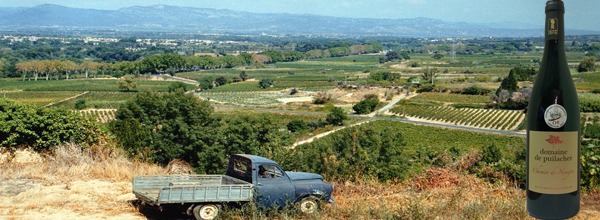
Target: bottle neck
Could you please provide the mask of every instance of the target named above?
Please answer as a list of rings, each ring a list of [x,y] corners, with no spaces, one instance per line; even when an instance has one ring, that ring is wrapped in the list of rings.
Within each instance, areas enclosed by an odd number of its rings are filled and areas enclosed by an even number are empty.
[[[546,14],[545,37],[545,41],[547,48],[550,46],[550,48],[563,47],[564,45],[564,14],[565,10],[563,2],[560,0],[549,0],[546,5]]]

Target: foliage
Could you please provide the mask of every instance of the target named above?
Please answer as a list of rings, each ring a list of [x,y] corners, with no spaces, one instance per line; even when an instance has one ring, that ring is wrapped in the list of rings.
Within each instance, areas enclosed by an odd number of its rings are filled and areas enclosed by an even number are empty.
[[[405,116],[414,117],[427,120],[460,125],[490,128],[500,130],[513,130],[524,118],[524,114],[520,111],[510,110],[488,109],[456,108],[436,106],[417,105],[410,103],[392,108],[390,111],[401,116]]]
[[[381,72],[374,72],[369,74],[369,77],[374,80],[377,81],[383,81],[381,80],[390,81],[396,81],[400,79],[400,73],[393,73],[389,71],[385,71]]]
[[[578,94],[580,111],[583,112],[600,112],[600,95],[596,94],[584,93],[582,94]]]
[[[437,53],[432,56],[433,59],[437,59],[438,60],[443,58],[444,56],[441,54]]]
[[[85,99],[78,99],[75,103],[74,108],[77,110],[81,110],[86,108],[86,103]]]
[[[275,118],[267,114],[238,114],[234,116],[228,116],[221,119],[221,123],[219,131],[220,135],[214,138],[219,139],[222,144],[224,154],[221,155],[226,162],[227,155],[231,154],[240,153],[260,155],[269,158],[280,158],[286,155],[284,147],[290,145],[292,141],[290,135],[278,122]],[[220,171],[224,172],[226,168],[226,164],[221,164]]]
[[[352,107],[354,111],[358,114],[366,114],[371,112],[375,110],[375,109],[379,103],[379,99],[376,97],[374,98],[370,97],[362,100],[356,104]]]
[[[326,118],[326,122],[329,124],[334,125],[343,125],[343,122],[348,118],[347,114],[343,108],[339,107],[334,107],[330,109],[328,114]]]
[[[248,73],[247,75],[246,71],[241,71],[239,75],[239,77],[242,81],[246,81],[248,78]]]
[[[296,147],[289,159],[281,163],[291,169],[320,173],[330,180],[359,181],[374,179],[381,181],[391,180],[400,182],[419,173],[431,165],[441,152],[448,151],[455,162],[461,156],[461,152],[468,152],[482,148],[487,145],[494,144],[505,151],[504,155],[513,155],[514,150],[523,149],[524,138],[510,137],[421,126],[389,121],[376,121],[362,125],[344,129],[330,135]],[[451,152],[447,149],[456,149]]]
[[[511,71],[507,77],[503,79],[500,86],[496,91],[496,95],[499,95],[502,90],[505,90],[509,92],[509,94],[511,94],[516,91],[517,91],[518,87],[518,83],[516,78],[515,76],[515,72],[513,71]]]
[[[327,93],[319,92],[315,97],[314,101],[313,99],[313,104],[324,104],[329,102],[333,100],[333,95],[329,93]]]
[[[433,80],[435,79],[435,75],[440,71],[436,68],[431,68],[427,67],[423,69],[421,77],[425,82],[431,82],[433,85]]]
[[[48,151],[55,147],[67,142],[72,142],[80,144],[84,146],[88,146],[97,142],[99,137],[99,130],[93,122],[84,119],[78,114],[62,108],[44,108],[25,105],[20,105],[4,99],[0,99],[0,145],[14,149],[20,147],[27,147],[31,146],[35,151]]]
[[[592,56],[586,56],[578,65],[577,71],[580,72],[592,72],[596,71],[596,66],[595,61],[596,63],[596,57]]]
[[[168,88],[168,92],[186,92],[188,90],[186,84],[182,82],[174,82],[170,84]]]
[[[321,173],[329,179],[357,181],[372,178],[372,179],[389,180],[396,178],[403,179],[407,177],[411,170],[406,168],[412,167],[410,160],[414,153],[404,147],[403,135],[394,129],[379,129],[374,126],[359,126],[344,129],[314,142],[297,147],[298,149],[292,156],[295,160],[289,161],[289,165],[298,169]]]
[[[583,187],[590,188],[595,188],[600,187],[600,148],[598,144],[600,143],[597,139],[589,142],[582,143],[581,150],[581,183]]]
[[[214,81],[213,77],[210,76],[206,76],[198,80],[200,89],[204,90],[208,90],[213,88],[214,82]]]
[[[461,94],[468,95],[486,95],[490,93],[491,91],[491,90],[479,87],[475,85],[468,87],[462,90]]]
[[[533,81],[533,77],[536,73],[537,75],[537,70],[532,67],[530,67],[516,66],[511,69],[509,73],[513,73],[516,80],[519,81]]]
[[[220,76],[215,79],[215,84],[218,86],[224,85],[228,83],[228,82],[227,78],[223,76]]]
[[[122,91],[128,92],[133,91],[137,88],[137,83],[135,79],[131,76],[126,76],[122,78],[124,79],[118,81],[119,89]]]
[[[260,88],[265,89],[272,86],[273,84],[273,80],[272,80],[268,78],[264,78],[266,79],[261,79],[259,82],[259,86]]]
[[[200,170],[217,171],[221,162],[217,157],[210,156],[220,152],[219,148],[215,146],[216,141],[212,134],[216,133],[215,120],[210,117],[213,110],[208,102],[201,101],[196,97],[177,92],[164,94],[152,93],[140,93],[116,111],[116,120],[111,123],[111,129],[125,149],[131,156],[165,165],[172,159],[181,159],[189,162]]]
[[[431,92],[435,89],[435,85],[433,84],[431,84],[427,83],[429,84],[424,84],[420,86],[417,90],[417,93],[422,93]]]
[[[308,128],[309,126],[309,124],[303,120],[291,120],[287,125],[287,129],[292,132],[295,132],[303,130]]]

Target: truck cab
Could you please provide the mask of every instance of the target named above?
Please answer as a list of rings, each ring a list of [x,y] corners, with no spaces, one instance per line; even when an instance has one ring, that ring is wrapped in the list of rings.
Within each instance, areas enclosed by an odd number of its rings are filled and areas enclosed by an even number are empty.
[[[227,175],[253,184],[255,192],[254,197],[256,204],[261,207],[270,208],[281,208],[295,204],[303,213],[312,213],[317,211],[320,202],[326,202],[333,203],[334,201],[331,195],[334,187],[328,183],[324,183],[322,175],[311,173],[285,171],[275,162],[266,158],[254,155],[240,154],[230,155],[229,165],[226,174]]]

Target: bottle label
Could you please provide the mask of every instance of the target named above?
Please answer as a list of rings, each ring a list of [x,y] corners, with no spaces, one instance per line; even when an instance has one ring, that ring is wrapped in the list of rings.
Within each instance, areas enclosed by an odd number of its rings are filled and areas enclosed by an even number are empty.
[[[570,193],[578,190],[578,131],[562,132],[553,132],[529,131],[529,170],[528,189],[535,192],[549,194],[561,194]]]
[[[564,107],[558,104],[555,104],[548,106],[544,114],[544,119],[547,125],[550,127],[555,129],[563,127],[567,120],[567,113]]]
[[[551,18],[549,19],[548,20],[548,34],[551,35],[558,35],[558,19],[556,18]]]

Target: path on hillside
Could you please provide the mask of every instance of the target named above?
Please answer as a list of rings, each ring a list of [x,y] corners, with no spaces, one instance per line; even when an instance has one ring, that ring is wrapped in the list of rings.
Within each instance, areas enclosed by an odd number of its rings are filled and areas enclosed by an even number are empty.
[[[388,104],[382,108],[372,113],[365,115],[349,115],[349,117],[371,119],[373,120],[364,121],[334,129],[330,131],[324,132],[303,140],[295,142],[290,148],[294,148],[299,145],[312,142],[316,139],[321,138],[343,129],[371,122],[375,120],[387,120],[426,126],[454,129],[476,132],[480,132],[500,135],[524,137],[526,136],[524,132],[517,131],[501,130],[481,128],[458,125],[436,122],[393,117],[378,117],[379,114],[384,114],[401,100],[408,96],[404,94],[395,98]],[[310,115],[325,115],[328,113],[320,112],[313,112],[264,108],[251,107],[247,106],[240,106],[217,104],[212,105],[217,108],[241,109],[241,110],[245,109],[264,112],[289,114]],[[410,94],[408,97],[413,97],[418,94]]]
[[[56,102],[50,103],[44,106],[45,107],[53,106],[54,105],[74,99],[81,96],[86,94],[90,92],[88,91],[86,91],[84,92],[71,97],[66,98],[62,100]]]
[[[337,128],[333,130],[329,131],[319,134],[316,135],[307,139],[295,142],[290,148],[294,148],[299,145],[312,142],[316,139],[321,138],[328,135],[340,130],[350,127],[352,127],[360,125],[370,122],[374,120],[367,120],[369,121],[364,121],[360,122],[350,125]],[[374,118],[377,114],[386,112],[390,109],[401,100],[405,98],[409,95],[409,97],[412,97],[416,95],[416,94],[402,94],[392,99],[392,101],[385,106],[380,109],[369,114],[360,116],[360,115],[357,117],[363,117]]]

